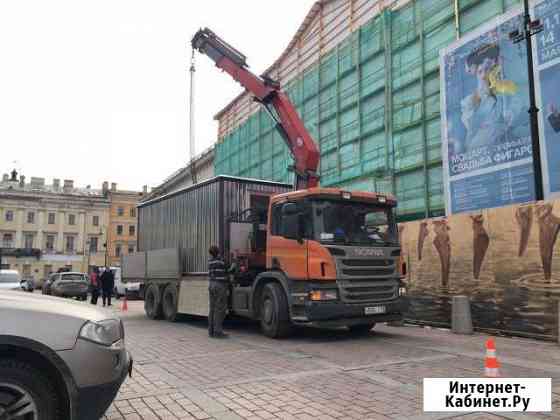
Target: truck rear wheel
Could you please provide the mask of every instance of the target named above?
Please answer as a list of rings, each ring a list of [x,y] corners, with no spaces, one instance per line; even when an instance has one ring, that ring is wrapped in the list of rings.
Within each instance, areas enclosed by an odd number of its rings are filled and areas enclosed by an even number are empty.
[[[144,307],[146,315],[151,319],[160,319],[162,315],[162,306],[160,292],[158,286],[154,284],[150,284],[147,289],[145,295]]]
[[[175,322],[177,318],[178,310],[178,298],[177,287],[172,284],[168,284],[163,293],[162,305],[163,313],[165,319],[171,322]]]
[[[281,286],[276,283],[269,283],[264,286],[260,309],[260,318],[261,328],[265,336],[273,338],[279,338],[288,336],[292,332],[292,327],[289,316],[289,312],[287,298]]]

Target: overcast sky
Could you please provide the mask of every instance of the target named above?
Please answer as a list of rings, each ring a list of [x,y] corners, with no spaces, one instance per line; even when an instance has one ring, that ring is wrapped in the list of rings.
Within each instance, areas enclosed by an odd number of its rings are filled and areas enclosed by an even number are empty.
[[[186,162],[188,154],[188,69],[190,58],[190,38],[201,27],[209,27],[246,55],[252,70],[259,75],[283,52],[315,0],[97,0],[93,1],[71,0],[2,0],[0,5],[0,167],[4,174],[12,169],[14,160],[28,179],[33,176],[74,180],[80,186],[91,184],[96,189],[105,180],[119,183],[119,187],[140,190],[143,184],[153,187]],[[240,86],[216,68],[206,56],[196,55],[196,153],[201,152],[215,141],[218,128],[213,116],[242,90]]]

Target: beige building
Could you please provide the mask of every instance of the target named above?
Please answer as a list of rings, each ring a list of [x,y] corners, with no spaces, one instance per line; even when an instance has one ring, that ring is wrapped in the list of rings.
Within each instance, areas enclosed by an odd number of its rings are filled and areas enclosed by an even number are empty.
[[[72,180],[64,180],[62,185],[58,179],[54,179],[51,185],[45,185],[45,179],[32,177],[28,182],[14,171],[11,175],[4,175],[0,184],[0,246],[4,254],[2,261],[2,268],[17,269],[23,276],[30,276],[37,280],[42,280],[50,273],[62,268],[78,271],[86,272],[89,266],[102,266],[105,262],[105,237],[109,219],[110,201],[101,191],[88,188],[76,188]],[[14,248],[29,250],[34,249],[36,256],[6,256],[14,253]]]
[[[144,192],[117,190],[117,183],[112,183],[110,189],[106,181],[103,186],[104,195],[109,199],[111,205],[110,209],[107,246],[108,246],[108,262],[110,266],[120,266],[120,262],[121,256],[130,254],[136,252],[137,232],[137,216],[136,207],[138,203],[147,192],[147,187],[144,187]]]

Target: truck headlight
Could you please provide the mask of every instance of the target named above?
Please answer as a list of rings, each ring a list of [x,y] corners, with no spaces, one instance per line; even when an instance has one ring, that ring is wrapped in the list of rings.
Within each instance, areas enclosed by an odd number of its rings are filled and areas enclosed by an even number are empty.
[[[111,319],[97,322],[89,321],[84,324],[81,329],[79,335],[80,338],[99,344],[106,346],[109,346],[123,338],[123,330],[121,322],[118,320]]]
[[[399,296],[406,296],[407,292],[407,291],[406,287],[399,287]]]
[[[312,301],[328,301],[337,300],[338,298],[338,291],[335,289],[331,290],[315,290],[310,292],[309,295],[309,299]]]

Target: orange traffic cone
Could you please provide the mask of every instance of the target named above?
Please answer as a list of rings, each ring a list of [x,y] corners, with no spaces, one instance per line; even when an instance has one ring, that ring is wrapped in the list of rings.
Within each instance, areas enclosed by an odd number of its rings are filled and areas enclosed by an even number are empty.
[[[485,368],[485,377],[495,378],[500,376],[499,373],[500,364],[497,358],[496,354],[496,350],[495,343],[493,338],[489,338],[486,342],[485,347],[486,347]]]
[[[121,309],[124,312],[126,312],[128,309],[127,299],[126,294],[123,298]]]

